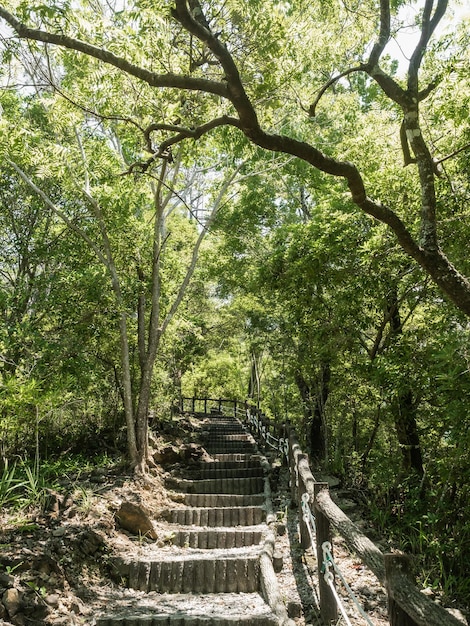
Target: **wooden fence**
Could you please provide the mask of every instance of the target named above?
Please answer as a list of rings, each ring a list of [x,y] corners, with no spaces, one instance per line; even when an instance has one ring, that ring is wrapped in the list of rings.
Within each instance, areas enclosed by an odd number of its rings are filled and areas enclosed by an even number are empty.
[[[216,414],[233,415],[247,424],[256,438],[267,446],[278,449],[289,466],[291,491],[291,498],[298,508],[301,546],[305,549],[310,547],[313,539],[316,545],[312,546],[316,551],[319,563],[325,548],[330,543],[333,529],[343,538],[350,551],[356,554],[375,575],[387,591],[389,622],[391,626],[466,626],[467,622],[455,616],[420,592],[409,573],[409,557],[402,554],[384,554],[376,546],[331,499],[328,484],[316,481],[311,471],[307,455],[302,451],[295,430],[287,423],[277,424],[266,418],[259,408],[237,400],[202,398],[181,398],[180,411],[199,415]],[[336,623],[338,608],[331,576],[327,577],[318,566],[318,575],[321,617],[326,624]],[[308,513],[315,524],[315,533],[310,532]],[[303,514],[307,506],[307,515]]]

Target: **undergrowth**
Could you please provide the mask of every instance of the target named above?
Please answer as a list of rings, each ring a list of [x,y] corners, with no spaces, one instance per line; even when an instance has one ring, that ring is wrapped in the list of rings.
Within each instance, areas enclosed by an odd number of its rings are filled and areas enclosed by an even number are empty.
[[[20,458],[13,462],[5,460],[0,471],[0,507],[20,511],[33,507],[42,507],[49,491],[54,490],[60,491],[59,479],[66,477],[72,482],[76,481],[84,474],[96,468],[109,466],[113,461],[106,454],[90,458],[79,455],[63,457],[57,459],[39,462],[36,458],[32,460]]]
[[[414,572],[420,585],[444,596],[446,601],[455,602],[467,610],[470,605],[470,580],[468,576],[468,563],[470,559],[470,522],[464,514],[461,499],[455,494],[446,494],[440,489],[426,485],[412,477],[400,481],[386,489],[376,485],[366,490],[370,517],[381,537],[404,552],[413,555]]]

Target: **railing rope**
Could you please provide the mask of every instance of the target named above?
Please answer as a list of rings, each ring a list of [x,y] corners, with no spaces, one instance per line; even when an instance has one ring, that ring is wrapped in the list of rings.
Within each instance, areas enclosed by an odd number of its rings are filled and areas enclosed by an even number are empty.
[[[330,585],[330,580],[334,580],[333,574],[330,571],[331,566],[340,579],[345,589],[356,608],[365,621],[370,626],[374,626],[360,604],[351,588],[343,576],[341,571],[334,560],[331,552],[332,548],[330,542],[326,542],[322,545],[323,557],[323,566],[325,570],[325,579]],[[343,608],[339,605],[338,605],[344,618]],[[348,618],[346,616],[346,620],[348,624],[350,623]],[[328,581],[327,578],[327,573],[328,575]]]
[[[311,511],[309,504],[310,497],[308,493],[306,492],[301,495],[302,518],[307,528],[310,537],[311,545],[313,551],[316,559],[318,562],[318,556],[316,550],[316,542],[315,538],[316,534],[316,529],[315,518]]]

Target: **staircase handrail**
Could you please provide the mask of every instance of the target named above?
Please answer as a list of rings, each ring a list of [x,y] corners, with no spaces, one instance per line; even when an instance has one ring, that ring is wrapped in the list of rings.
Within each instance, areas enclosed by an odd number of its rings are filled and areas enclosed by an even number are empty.
[[[205,409],[202,413],[208,414],[207,407],[215,409],[222,415],[230,414],[244,421],[253,433],[270,447],[278,449],[288,463],[290,475],[291,498],[301,512],[306,501],[315,520],[316,540],[316,554],[322,554],[322,545],[331,541],[332,527],[343,538],[349,549],[357,555],[385,587],[388,597],[390,625],[396,626],[467,626],[467,622],[456,616],[420,592],[409,574],[409,557],[402,554],[384,554],[333,501],[330,496],[328,483],[315,480],[311,471],[307,455],[303,453],[294,427],[288,421],[280,424],[268,419],[259,408],[246,401],[217,398],[186,398],[181,398],[180,407],[181,412],[195,413],[197,403]],[[337,604],[331,588],[319,569],[320,612],[323,620],[327,623],[337,618]],[[306,549],[311,546],[311,534],[301,514],[299,521],[301,546]],[[188,410],[189,402],[193,410]]]

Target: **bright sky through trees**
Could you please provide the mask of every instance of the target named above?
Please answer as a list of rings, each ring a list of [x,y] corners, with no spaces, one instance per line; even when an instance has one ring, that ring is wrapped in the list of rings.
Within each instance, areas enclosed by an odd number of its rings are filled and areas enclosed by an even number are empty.
[[[399,64],[399,73],[402,74],[407,71],[408,64],[412,54],[415,49],[420,37],[420,24],[416,24],[416,20],[422,7],[415,5],[407,5],[402,6],[398,14],[398,20],[402,21],[404,25],[390,41],[386,47],[385,52],[390,55],[392,59],[397,60]],[[461,2],[458,0],[451,0],[449,7],[441,23],[436,30],[435,37],[451,32],[459,22],[466,21],[470,21],[470,9],[465,2]]]

